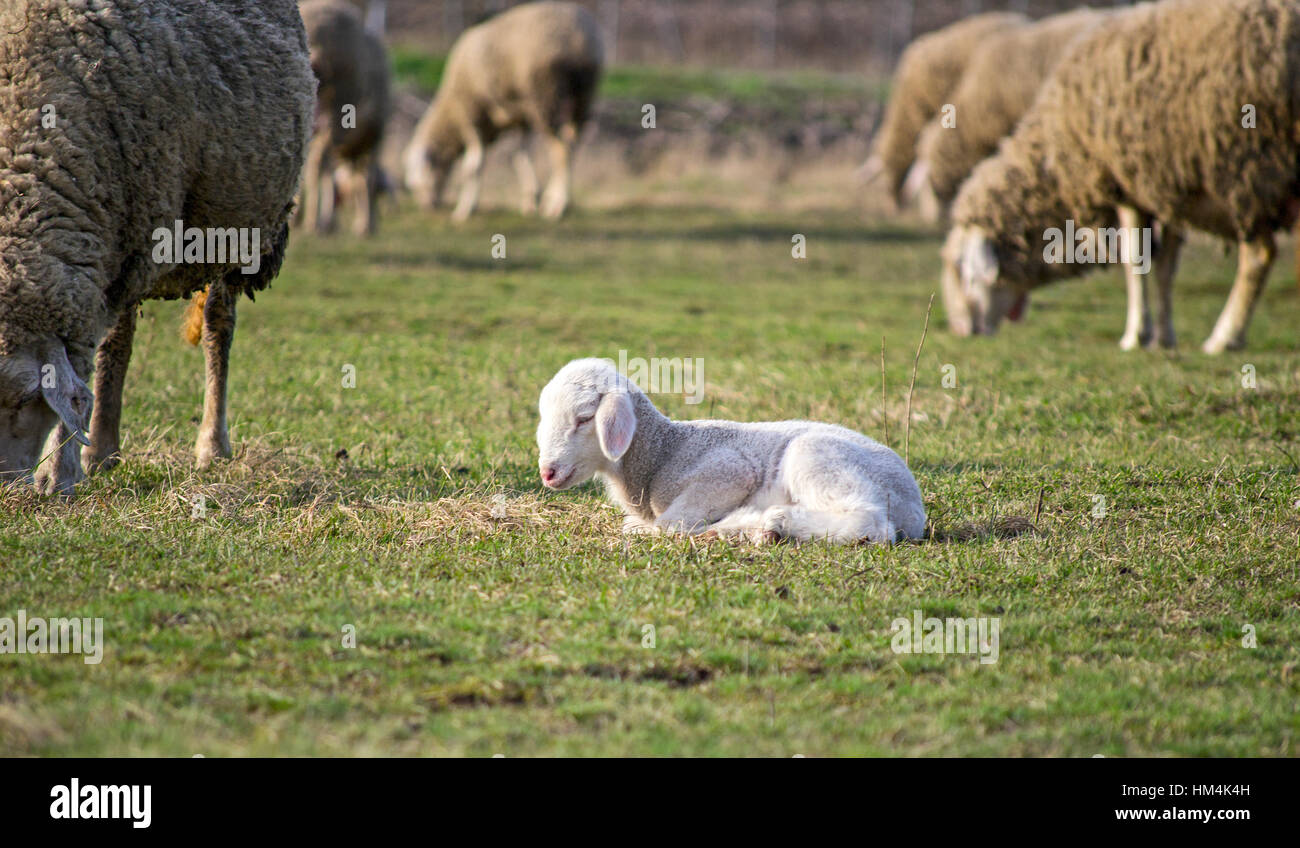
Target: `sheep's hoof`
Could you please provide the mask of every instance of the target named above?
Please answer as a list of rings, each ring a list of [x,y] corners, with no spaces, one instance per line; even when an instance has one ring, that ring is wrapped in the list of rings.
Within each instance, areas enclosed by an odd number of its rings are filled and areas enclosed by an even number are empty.
[[[783,536],[777,531],[768,529],[766,530],[761,529],[751,532],[751,540],[753,544],[760,546],[765,546],[779,543]]]
[[[201,438],[196,447],[196,468],[201,471],[209,469],[216,459],[230,459],[232,455],[231,447],[227,440],[214,437],[210,439]]]
[[[1212,355],[1222,354],[1225,350],[1232,349],[1232,346],[1226,341],[1212,337],[1202,344],[1202,351],[1207,354]]]
[[[109,450],[101,451],[93,446],[82,448],[81,456],[82,464],[86,473],[100,473],[109,471],[121,463],[120,451],[116,446]]]
[[[568,199],[565,195],[548,193],[543,196],[541,206],[541,213],[544,218],[551,220],[559,219],[565,213],[567,206]]]
[[[73,479],[68,479],[48,470],[38,469],[33,478],[34,487],[38,494],[45,496],[56,496],[63,501],[71,501],[76,482],[80,480],[80,475],[73,475]]]
[[[1162,335],[1148,342],[1146,346],[1149,350],[1164,349],[1172,349],[1176,348],[1176,337],[1171,333],[1167,335]]]

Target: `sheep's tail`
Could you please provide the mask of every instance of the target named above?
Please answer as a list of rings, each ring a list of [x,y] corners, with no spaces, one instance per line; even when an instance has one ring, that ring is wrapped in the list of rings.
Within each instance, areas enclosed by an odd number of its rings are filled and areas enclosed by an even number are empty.
[[[963,542],[986,538],[1007,539],[1040,532],[1028,516],[1007,516],[991,522],[966,522],[941,529],[930,523],[926,528],[925,537],[927,541],[942,543],[955,542]]]
[[[191,345],[197,345],[200,340],[204,323],[204,309],[208,293],[206,288],[194,293],[187,307],[182,320],[181,333],[182,338]]]

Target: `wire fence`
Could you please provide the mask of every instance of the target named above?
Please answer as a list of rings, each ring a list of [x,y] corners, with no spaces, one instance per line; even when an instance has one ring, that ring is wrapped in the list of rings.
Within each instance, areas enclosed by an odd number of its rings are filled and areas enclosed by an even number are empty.
[[[583,0],[604,30],[609,63],[793,70],[802,68],[837,71],[888,71],[912,38],[972,14],[998,10],[1016,11],[1039,17],[1082,5],[1074,0]],[[463,30],[518,3],[509,0],[388,0],[388,32],[393,40],[443,53]],[[1091,6],[1130,5],[1132,0],[1094,0]]]

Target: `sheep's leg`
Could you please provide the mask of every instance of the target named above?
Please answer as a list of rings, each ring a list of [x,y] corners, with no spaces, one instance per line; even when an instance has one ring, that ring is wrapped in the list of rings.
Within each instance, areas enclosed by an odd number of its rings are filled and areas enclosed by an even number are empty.
[[[1259,296],[1265,286],[1270,268],[1276,254],[1276,248],[1272,233],[1239,242],[1238,271],[1227,303],[1210,336],[1202,346],[1205,353],[1216,354],[1228,349],[1241,349],[1245,343],[1245,333]]]
[[[379,187],[378,166],[374,161],[368,159],[347,170],[348,194],[355,208],[353,219],[353,230],[356,235],[363,236],[373,235],[376,229],[378,196]]]
[[[451,217],[454,221],[463,222],[475,211],[479,198],[484,157],[484,149],[481,141],[475,136],[471,136],[467,144],[463,167],[465,175],[459,198]]]
[[[78,458],[78,444],[65,424],[60,421],[50,433],[42,449],[42,455],[45,459],[35,473],[33,479],[36,490],[43,495],[59,495],[70,497],[76,485],[85,476]]]
[[[513,155],[513,160],[521,191],[521,212],[525,215],[537,214],[538,206],[538,198],[540,187],[537,175],[528,148],[526,136],[520,147]]]
[[[1162,230],[1154,261],[1154,265],[1159,303],[1159,313],[1153,343],[1166,348],[1172,348],[1177,345],[1172,316],[1172,287],[1184,238],[1182,231],[1171,225],[1166,225]]]
[[[570,188],[573,148],[577,138],[577,128],[570,122],[557,133],[545,133],[544,137],[551,164],[551,174],[545,191],[542,197],[541,214],[548,219],[557,219],[562,216],[568,204]]]
[[[303,226],[310,231],[321,231],[323,213],[321,206],[324,201],[325,181],[327,172],[326,161],[329,143],[328,134],[320,133],[313,137],[308,148],[302,181],[300,213]],[[331,179],[329,189],[329,204],[333,206],[333,188]],[[332,207],[330,213],[332,218]]]
[[[204,322],[201,341],[204,350],[206,375],[203,416],[196,445],[196,462],[199,469],[207,469],[215,458],[229,458],[232,454],[227,427],[227,393],[229,358],[236,321],[236,294],[223,280],[212,284],[204,308]]]
[[[1119,344],[1122,350],[1128,351],[1149,343],[1151,336],[1151,319],[1146,289],[1146,274],[1137,272],[1135,261],[1137,246],[1133,235],[1151,223],[1135,209],[1125,206],[1120,206],[1118,212],[1122,236],[1126,244],[1126,253],[1124,264],[1128,306],[1125,332]]]
[[[120,463],[120,419],[123,387],[131,355],[138,307],[134,303],[123,307],[114,324],[99,345],[96,353],[94,383],[94,402],[90,427],[90,445],[81,449],[82,462],[87,472],[106,471]]]

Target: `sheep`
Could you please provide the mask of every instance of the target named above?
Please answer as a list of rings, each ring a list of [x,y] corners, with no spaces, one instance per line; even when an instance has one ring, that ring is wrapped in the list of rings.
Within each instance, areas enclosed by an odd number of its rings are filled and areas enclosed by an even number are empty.
[[[462,33],[450,52],[438,94],[421,119],[404,154],[406,183],[422,206],[431,209],[438,205],[453,164],[463,155],[465,179],[452,219],[465,221],[477,206],[485,149],[503,132],[516,128],[542,136],[550,155],[551,175],[541,201],[541,213],[548,218],[560,218],[568,205],[573,149],[588,118],[603,64],[603,51],[598,26],[591,15],[575,3],[543,2],[520,5]],[[525,145],[515,155],[515,164],[523,192],[522,210],[528,215],[538,210],[538,181]]]
[[[646,394],[619,372],[609,359],[579,359],[566,364],[540,393],[538,437],[540,477],[547,488],[561,491],[600,476],[609,494],[625,511],[624,533],[672,533],[690,535],[743,536],[759,543],[783,538],[851,543],[863,539],[882,544],[923,537],[926,517],[920,490],[906,464],[895,452],[861,434],[842,427],[807,421],[748,423],[714,420],[672,421],[657,410]]]
[[[323,233],[333,230],[336,182],[355,207],[353,230],[359,235],[372,235],[377,225],[377,197],[383,181],[378,160],[385,125],[390,109],[389,60],[380,38],[367,30],[360,13],[344,0],[307,0],[300,7],[309,43],[312,67],[319,82],[315,125],[302,182],[303,201],[300,210],[303,226]]]
[[[951,328],[959,334],[992,333],[1034,287],[1082,271],[1075,266],[1050,261],[1042,243],[1047,230],[1073,221],[1077,227],[1109,227],[1118,221],[1125,229],[1161,226],[1153,258],[1161,313],[1155,337],[1162,345],[1173,346],[1171,290],[1184,231],[1190,227],[1239,242],[1239,267],[1230,297],[1203,349],[1212,354],[1244,345],[1246,327],[1275,255],[1274,232],[1295,223],[1300,175],[1295,167],[1300,146],[1300,53],[1288,36],[1300,25],[1300,6],[1293,0],[1167,0],[1119,12],[1084,37],[1054,71],[1029,112],[996,156],[981,163],[960,190],[953,208],[953,226],[944,245],[943,289]],[[1142,279],[1130,272],[1130,331],[1134,326],[1133,302],[1142,302]]]
[[[1028,110],[1042,84],[1071,43],[1107,17],[1105,12],[1084,7],[1037,21],[991,33],[974,52],[951,98],[952,114],[936,117],[926,126],[917,145],[918,160],[908,179],[925,179],[939,209],[940,216],[945,216],[960,186],[979,162],[996,152],[1000,140],[1011,133],[1022,115]]]
[[[267,287],[281,265],[293,197],[305,155],[315,91],[301,19],[293,0],[156,0],[30,0],[0,6],[0,399],[0,472],[9,479],[34,481],[41,492],[70,495],[83,470],[110,467],[118,461],[121,396],[138,310],[145,299],[179,299],[208,287],[202,325],[206,367],[204,411],[194,454],[200,468],[231,454],[226,425],[226,384],[237,297]],[[93,360],[95,391],[87,386]]]
[[[946,104],[961,78],[971,56],[984,41],[1000,31],[1020,26],[1028,20],[1023,14],[1004,12],[992,12],[971,16],[914,40],[903,52],[894,75],[889,99],[881,125],[873,140],[871,156],[859,170],[860,181],[869,183],[883,176],[889,196],[899,209],[905,204],[904,181],[915,160],[918,137],[926,124]]]

